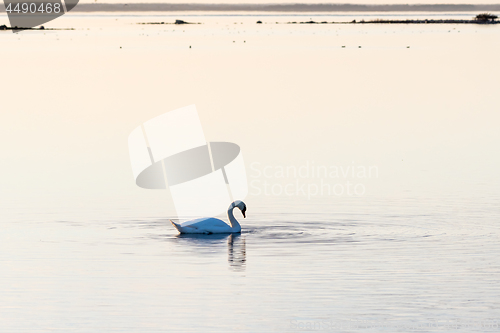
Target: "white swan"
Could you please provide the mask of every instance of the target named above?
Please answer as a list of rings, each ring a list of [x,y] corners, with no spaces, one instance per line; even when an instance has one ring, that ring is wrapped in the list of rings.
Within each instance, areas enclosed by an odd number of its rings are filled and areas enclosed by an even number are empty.
[[[200,218],[184,222],[179,224],[174,222],[171,219],[170,221],[173,225],[181,234],[188,233],[203,234],[226,233],[241,233],[241,227],[239,223],[236,219],[233,214],[233,209],[236,207],[240,209],[245,219],[246,206],[244,202],[237,200],[232,203],[229,207],[227,213],[229,219],[230,225],[219,219],[215,218]]]

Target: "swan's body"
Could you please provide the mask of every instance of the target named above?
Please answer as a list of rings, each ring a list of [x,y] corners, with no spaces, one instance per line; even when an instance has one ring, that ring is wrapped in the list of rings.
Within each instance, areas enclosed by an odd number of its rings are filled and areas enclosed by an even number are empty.
[[[244,217],[245,217],[246,206],[243,202],[238,200],[232,203],[229,207],[227,213],[230,225],[219,219],[215,218],[200,218],[184,222],[179,224],[174,222],[170,220],[174,227],[181,233],[207,234],[222,233],[241,233],[241,227],[239,223],[236,219],[233,214],[233,210],[236,206],[241,210]]]

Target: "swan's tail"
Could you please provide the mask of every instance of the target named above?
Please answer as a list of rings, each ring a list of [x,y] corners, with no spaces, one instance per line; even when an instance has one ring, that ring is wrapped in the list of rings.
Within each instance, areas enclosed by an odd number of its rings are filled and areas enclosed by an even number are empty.
[[[175,228],[176,228],[179,233],[181,232],[181,225],[177,223],[173,222],[175,221],[170,220],[170,221]]]

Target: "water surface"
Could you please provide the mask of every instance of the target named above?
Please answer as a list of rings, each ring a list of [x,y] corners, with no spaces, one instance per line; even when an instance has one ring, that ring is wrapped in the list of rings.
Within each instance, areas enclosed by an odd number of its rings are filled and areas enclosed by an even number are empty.
[[[498,81],[499,27],[432,25],[322,26],[287,25],[274,23],[308,19],[312,16],[180,16],[203,25],[176,26],[137,25],[141,22],[174,20],[177,16],[119,15],[69,15],[52,22],[55,27],[75,27],[75,31],[0,33],[4,49],[4,86],[0,127],[1,163],[0,221],[0,327],[7,332],[289,332],[305,330],[335,332],[409,332],[454,331],[481,332],[498,330],[500,299],[499,197],[498,114],[497,109]],[[128,161],[127,136],[133,128],[158,114],[196,102],[207,140],[237,142],[242,148],[251,186],[241,235],[178,236],[167,220],[176,216],[168,192],[142,190],[135,186]],[[327,177],[266,174],[265,170],[305,166],[377,166],[378,174],[365,178],[354,175]],[[323,181],[329,184],[363,184],[363,196],[311,191]],[[291,195],[272,193],[292,183]],[[314,16],[314,20],[336,20],[340,17]],[[347,15],[339,18],[348,20],[365,17]],[[256,25],[257,18],[269,24]],[[306,185],[306,192],[294,188]]]

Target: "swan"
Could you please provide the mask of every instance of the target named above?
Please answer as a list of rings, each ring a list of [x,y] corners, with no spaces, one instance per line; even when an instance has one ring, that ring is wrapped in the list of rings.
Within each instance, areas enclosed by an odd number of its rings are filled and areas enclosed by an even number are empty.
[[[176,223],[171,220],[170,221],[175,228],[182,234],[204,234],[227,233],[241,233],[241,226],[234,216],[233,211],[236,207],[240,209],[244,218],[245,218],[246,207],[245,203],[239,200],[235,200],[229,207],[227,213],[230,225],[219,219],[215,218],[200,218],[180,223]]]

